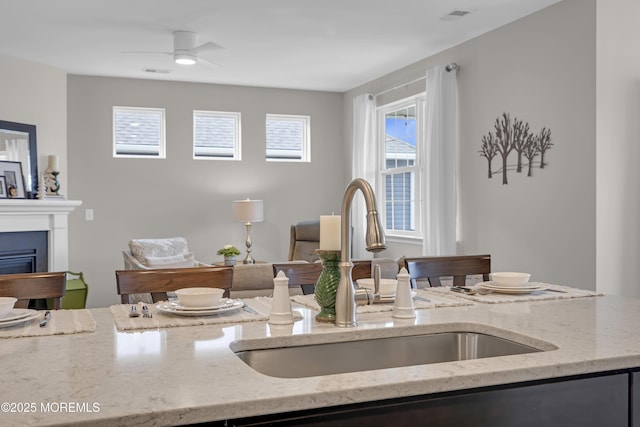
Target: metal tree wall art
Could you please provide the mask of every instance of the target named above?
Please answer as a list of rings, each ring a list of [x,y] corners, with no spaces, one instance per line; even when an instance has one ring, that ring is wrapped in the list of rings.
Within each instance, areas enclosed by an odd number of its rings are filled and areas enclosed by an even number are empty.
[[[535,162],[539,155],[538,168],[543,169],[547,164],[545,160],[545,154],[554,145],[551,141],[551,130],[543,127],[537,134],[531,131],[528,123],[523,122],[517,118],[511,119],[509,114],[503,113],[501,117],[496,118],[494,125],[494,132],[490,132],[482,137],[481,142],[480,156],[487,158],[488,170],[488,178],[492,178],[494,173],[502,173],[502,185],[508,184],[507,171],[515,169],[516,173],[521,173],[524,166],[527,166],[527,176],[532,177],[532,169],[536,166]],[[493,159],[499,156],[501,161],[501,168],[493,172]],[[517,157],[516,166],[508,164],[508,157],[513,152]],[[523,158],[527,163],[525,164]]]

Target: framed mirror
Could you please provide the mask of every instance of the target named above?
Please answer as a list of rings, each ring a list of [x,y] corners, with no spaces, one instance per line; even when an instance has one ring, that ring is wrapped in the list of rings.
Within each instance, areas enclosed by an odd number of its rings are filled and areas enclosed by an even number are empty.
[[[37,148],[36,137],[36,125],[31,125],[0,120],[0,160],[13,161],[18,161],[22,163],[22,168],[24,175],[25,192],[27,198],[36,198],[38,187]]]

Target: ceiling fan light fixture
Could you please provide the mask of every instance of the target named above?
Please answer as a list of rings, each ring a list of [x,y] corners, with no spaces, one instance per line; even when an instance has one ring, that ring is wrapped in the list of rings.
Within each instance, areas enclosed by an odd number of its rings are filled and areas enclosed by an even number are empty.
[[[192,65],[196,64],[198,58],[194,55],[182,53],[175,53],[174,55],[174,59],[175,63],[182,65]]]

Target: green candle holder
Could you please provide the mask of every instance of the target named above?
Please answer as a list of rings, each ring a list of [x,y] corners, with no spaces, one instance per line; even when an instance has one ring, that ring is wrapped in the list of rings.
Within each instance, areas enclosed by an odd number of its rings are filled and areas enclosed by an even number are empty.
[[[339,267],[340,257],[340,251],[316,250],[322,260],[323,270],[316,283],[315,290],[315,299],[322,310],[316,316],[316,320],[319,322],[334,323],[336,318],[335,306],[337,289],[340,279],[340,271]]]

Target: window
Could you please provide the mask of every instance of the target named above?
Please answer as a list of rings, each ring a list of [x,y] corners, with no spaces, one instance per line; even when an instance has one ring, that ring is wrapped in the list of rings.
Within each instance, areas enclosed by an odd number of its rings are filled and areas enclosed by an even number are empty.
[[[378,112],[379,133],[378,137],[381,162],[379,169],[380,194],[384,195],[383,219],[387,233],[392,236],[421,237],[420,222],[420,172],[418,158],[418,142],[420,138],[422,118],[424,107],[424,97],[415,97],[385,106],[379,107]]]
[[[226,112],[194,111],[193,115],[194,137],[194,159],[218,159],[241,160],[240,121],[241,117],[240,113]]]
[[[267,161],[289,161],[310,162],[310,116],[266,114],[266,157]]]
[[[159,108],[113,107],[113,153],[114,157],[132,157],[165,158],[165,110]]]

